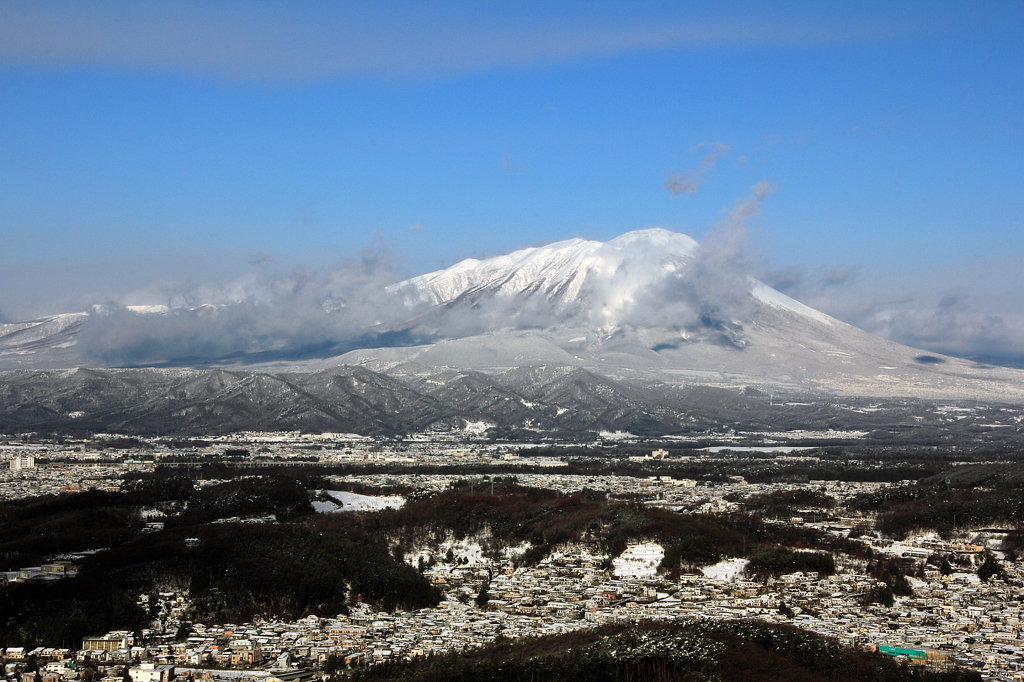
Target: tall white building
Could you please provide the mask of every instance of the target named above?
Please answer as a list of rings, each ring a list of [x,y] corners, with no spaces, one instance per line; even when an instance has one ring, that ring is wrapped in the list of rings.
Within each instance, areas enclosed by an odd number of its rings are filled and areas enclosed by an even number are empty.
[[[13,456],[10,462],[10,471],[15,472],[27,469],[35,468],[35,459],[33,454],[21,454]]]

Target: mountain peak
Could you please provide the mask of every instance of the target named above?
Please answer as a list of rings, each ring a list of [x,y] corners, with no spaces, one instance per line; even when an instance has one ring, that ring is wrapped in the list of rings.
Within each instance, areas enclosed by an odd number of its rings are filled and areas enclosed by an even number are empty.
[[[628,248],[638,244],[646,246],[668,248],[676,255],[682,255],[691,256],[699,246],[698,242],[691,237],[681,233],[676,233],[660,227],[653,227],[627,232],[607,242],[608,246],[620,249]]]
[[[630,298],[636,288],[693,258],[699,244],[689,236],[658,228],[647,228],[626,233],[607,242],[576,238],[523,249],[485,260],[467,259],[448,268],[414,278],[405,283],[421,291],[424,299],[434,305],[450,303],[464,296],[472,296],[476,299],[483,295],[517,296],[543,294],[548,303],[563,306],[577,301],[588,292],[599,289],[610,294],[612,299]]]

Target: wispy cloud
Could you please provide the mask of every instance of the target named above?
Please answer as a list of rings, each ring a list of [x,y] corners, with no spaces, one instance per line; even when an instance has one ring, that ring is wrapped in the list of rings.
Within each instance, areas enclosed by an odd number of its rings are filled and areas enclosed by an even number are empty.
[[[636,298],[635,302],[623,319],[624,323],[640,326],[696,328],[709,327],[724,330],[748,321],[752,312],[752,301],[750,295],[750,278],[753,274],[758,255],[749,240],[748,222],[760,214],[762,202],[775,191],[775,185],[761,180],[751,188],[750,194],[725,211],[723,220],[705,235],[688,265],[654,282]],[[737,344],[739,336],[730,339]]]
[[[249,257],[249,264],[252,266],[264,266],[274,261],[274,257],[263,252],[258,252]]]
[[[701,183],[701,180],[690,175],[686,175],[678,173],[674,173],[667,176],[664,183],[665,189],[675,196],[682,194],[694,196]]]
[[[860,275],[859,267],[847,265],[817,268],[810,272],[802,266],[791,265],[776,269],[762,267],[756,276],[764,283],[792,297],[802,300],[820,296],[831,288],[848,284],[856,280]]]
[[[526,5],[511,13],[470,11],[457,3],[359,2],[332,3],[207,2],[141,3],[127,0],[85,3],[39,0],[7,0],[0,23],[0,61],[59,67],[105,67],[128,70],[162,71],[235,80],[302,82],[342,77],[430,75],[447,76],[498,68],[531,66],[650,50],[729,46],[817,44],[873,39],[915,30],[913,22],[898,18],[837,22],[825,18],[796,18],[763,12],[756,18],[715,17],[696,19],[679,14],[664,16],[603,12],[587,7],[586,19],[551,11],[545,4]]]
[[[497,163],[496,168],[503,173],[511,173],[522,174],[528,171],[526,165],[516,159],[512,154],[505,152]]]
[[[663,186],[674,196],[682,194],[694,196],[698,188],[706,181],[705,175],[714,169],[717,160],[729,152],[730,147],[722,142],[709,142],[705,141],[691,148],[688,153],[693,153],[709,146],[711,151],[704,156],[696,167],[684,173],[672,173],[666,176]]]

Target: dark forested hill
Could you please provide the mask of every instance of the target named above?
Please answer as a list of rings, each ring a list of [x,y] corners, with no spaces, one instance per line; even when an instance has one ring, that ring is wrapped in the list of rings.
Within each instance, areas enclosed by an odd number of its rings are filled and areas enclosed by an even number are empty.
[[[449,533],[461,538],[487,528],[500,542],[514,544],[528,541],[533,545],[522,559],[524,563],[535,562],[547,555],[553,545],[570,541],[587,541],[596,543],[612,557],[620,554],[630,540],[655,539],[666,549],[662,567],[670,571],[688,566],[712,564],[724,557],[752,556],[763,549],[783,547],[811,547],[826,551],[860,555],[865,547],[860,543],[807,527],[767,523],[757,516],[742,513],[720,514],[684,514],[658,508],[604,499],[603,495],[586,489],[572,496],[504,483],[495,487],[495,494],[473,494],[464,490],[453,490],[392,510],[364,517],[360,521],[367,533],[391,536],[403,550],[410,548],[415,539],[444,536]]]
[[[297,482],[280,476],[239,479],[197,489],[186,479],[152,479],[141,481],[136,489],[121,493],[88,492],[0,503],[0,569],[10,570],[39,564],[57,555],[89,549],[104,549],[80,560],[78,576],[41,584],[17,583],[5,586],[0,606],[0,641],[28,646],[74,646],[82,636],[117,629],[135,630],[147,625],[149,617],[136,602],[139,595],[166,588],[188,589],[193,599],[192,619],[207,622],[246,621],[258,616],[294,619],[310,613],[337,615],[354,596],[387,609],[435,606],[440,596],[420,573],[392,556],[385,541],[359,528],[353,515],[341,515],[329,526],[316,527],[306,490]],[[139,512],[142,506],[163,506],[168,512],[165,530],[145,534]],[[288,522],[213,523],[221,518],[261,516]]]
[[[515,643],[499,643],[473,651],[405,662],[401,660],[355,671],[355,680],[439,682],[525,682],[529,680],[571,680],[575,682],[625,682],[629,681],[694,682],[709,680],[756,682],[786,680],[792,682],[981,682],[980,674],[961,670],[932,671],[900,664],[881,655],[846,648],[831,640],[799,629],[750,621],[700,621],[677,624],[614,625]]]

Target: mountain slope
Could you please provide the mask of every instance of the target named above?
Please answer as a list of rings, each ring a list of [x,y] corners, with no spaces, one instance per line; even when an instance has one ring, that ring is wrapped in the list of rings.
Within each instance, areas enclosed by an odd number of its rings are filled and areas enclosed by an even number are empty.
[[[319,342],[317,354],[248,332],[244,305],[230,311],[231,333],[270,344],[255,351],[192,361],[207,369],[31,371],[0,373],[0,429],[68,428],[128,432],[286,429],[397,433],[434,429],[489,428],[549,433],[615,431],[674,433],[705,429],[723,421],[758,428],[832,428],[833,423],[853,424],[817,410],[775,409],[779,403],[847,396],[884,399],[977,400],[1024,404],[1024,372],[924,353],[871,335],[810,308],[764,285],[687,236],[656,229],[632,232],[606,243],[575,239],[484,260],[470,260],[399,284],[388,293],[407,314],[399,323],[358,328],[356,335]],[[0,327],[0,367],[86,365],[86,358],[74,355],[76,334],[85,325],[142,323],[133,343],[173,328],[167,309],[121,310],[115,320],[96,312]],[[218,309],[208,306],[188,324],[217,324]],[[289,333],[310,318],[273,320]],[[317,314],[328,323],[347,308],[335,305]],[[103,338],[117,338],[120,330],[112,328]],[[160,320],[160,326],[145,327],[145,320]],[[255,306],[257,316],[269,310]]]
[[[1024,400],[1024,373],[922,352],[869,334],[815,310],[729,267],[729,263],[702,253],[702,246],[688,237],[656,228],[628,233],[606,243],[578,239],[527,249],[483,261],[472,260],[404,282],[404,293],[414,290],[434,308],[408,324],[415,336],[434,340],[424,345],[378,351],[357,350],[337,358],[341,363],[370,363],[380,371],[404,363],[487,371],[539,364],[576,366],[623,381],[658,381],[673,385],[760,386],[769,391],[871,396],[912,396],[925,398]]]

